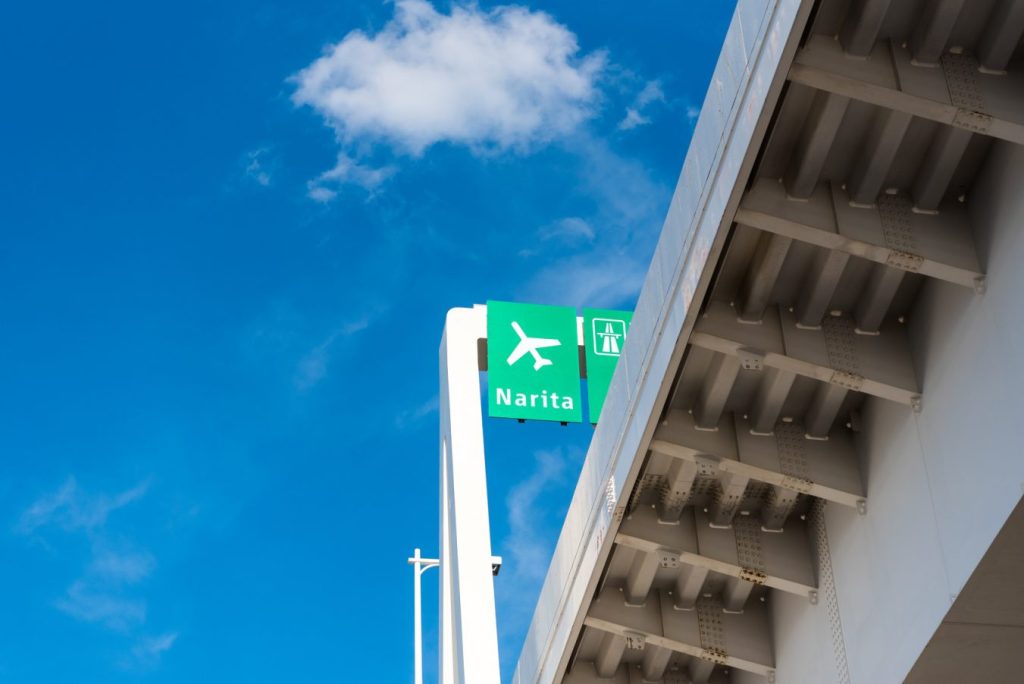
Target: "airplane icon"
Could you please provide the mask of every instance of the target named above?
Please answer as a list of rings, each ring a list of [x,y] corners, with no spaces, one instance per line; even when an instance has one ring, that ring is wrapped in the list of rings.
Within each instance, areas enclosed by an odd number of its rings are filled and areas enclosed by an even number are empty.
[[[520,341],[510,355],[507,360],[508,365],[513,365],[528,352],[534,358],[534,371],[538,370],[542,367],[552,365],[552,361],[541,356],[538,352],[539,349],[557,346],[561,346],[561,341],[556,339],[540,338],[531,338],[527,336],[520,325],[515,320],[511,324],[516,333],[519,337]]]

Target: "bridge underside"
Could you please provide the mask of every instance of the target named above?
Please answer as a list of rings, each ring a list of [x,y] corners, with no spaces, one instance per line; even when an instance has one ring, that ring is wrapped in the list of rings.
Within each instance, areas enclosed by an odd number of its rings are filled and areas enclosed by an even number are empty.
[[[804,4],[802,27],[762,138],[706,276],[678,355],[617,514],[557,675],[566,684],[751,682],[1012,681],[1020,678],[1015,656],[1024,645],[1024,603],[1016,586],[1024,568],[1024,512],[1015,511],[1024,478],[1020,387],[1024,371],[1016,356],[1024,326],[1024,198],[1024,0],[823,0]]]

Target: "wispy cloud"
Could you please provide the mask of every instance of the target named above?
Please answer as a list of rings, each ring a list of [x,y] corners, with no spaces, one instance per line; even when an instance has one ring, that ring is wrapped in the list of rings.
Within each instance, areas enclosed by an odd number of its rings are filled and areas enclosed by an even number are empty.
[[[631,304],[641,286],[670,193],[668,188],[655,181],[643,163],[619,155],[604,139],[580,134],[566,144],[579,158],[579,189],[594,199],[596,206],[593,216],[576,217],[592,229],[594,238],[572,244],[562,241],[561,255],[537,271],[516,293],[521,299],[577,306],[622,306]]]
[[[626,109],[625,117],[618,124],[619,130],[630,130],[651,123],[650,117],[646,112],[653,103],[665,102],[665,96],[659,80],[651,80],[646,83]]]
[[[535,468],[529,477],[512,488],[505,500],[509,532],[501,547],[504,561],[500,581],[496,583],[496,596],[501,616],[500,627],[503,635],[521,635],[530,618],[553,552],[557,533],[569,502],[568,494],[561,500],[554,496],[568,481],[570,465],[575,464],[581,455],[575,451],[555,450],[538,451],[534,454]],[[509,648],[516,649],[520,644],[507,644]]]
[[[351,348],[357,336],[388,311],[389,307],[383,304],[369,302],[373,297],[372,293],[362,297],[358,309],[344,298],[336,302],[332,309],[345,311],[345,317],[340,319],[333,314],[328,318],[323,318],[298,310],[291,301],[282,299],[270,302],[267,308],[243,330],[240,339],[241,351],[254,366],[273,375],[275,379],[289,384],[293,390],[301,393],[312,389],[327,377],[333,364]]]
[[[396,167],[390,166],[375,168],[358,162],[345,153],[340,153],[335,166],[307,183],[307,194],[310,199],[320,203],[328,203],[336,197],[339,189],[346,184],[354,184],[369,192],[372,196],[381,185],[397,171]]]
[[[303,356],[297,365],[293,378],[293,383],[298,390],[308,390],[325,378],[327,374],[333,346],[341,339],[348,338],[368,328],[371,322],[369,317],[361,317],[348,322],[337,328],[330,333]]]
[[[337,191],[328,187],[321,185],[316,181],[309,181],[307,188],[307,196],[314,201],[321,204],[327,204],[334,200],[337,196]]]
[[[595,231],[589,222],[579,216],[572,216],[563,218],[541,229],[539,236],[543,240],[557,240],[569,242],[589,242],[595,239]]]
[[[575,35],[547,14],[518,6],[502,6],[487,12],[474,5],[455,5],[449,14],[440,13],[427,0],[396,0],[394,17],[374,36],[355,30],[327,49],[326,54],[295,75],[294,103],[313,107],[334,130],[343,150],[343,158],[360,144],[382,144],[398,153],[420,155],[430,146],[443,141],[467,146],[477,154],[512,148],[522,150],[568,135],[594,113],[599,94],[596,82],[606,63],[601,51],[581,56]],[[360,175],[370,174],[366,180],[379,182],[375,170],[361,172],[346,161],[337,181],[361,183]],[[314,199],[329,199],[329,192],[320,191]]]
[[[528,300],[553,302],[576,306],[621,306],[631,301],[641,289],[646,272],[646,267],[642,259],[626,251],[602,251],[578,255],[560,260],[540,270],[530,281],[522,296]]]
[[[326,339],[319,343],[300,359],[296,367],[293,379],[294,386],[301,391],[309,389],[318,383],[326,376],[330,359],[330,349],[341,333],[333,332]]]
[[[97,544],[98,548],[94,548],[92,559],[87,569],[88,573],[93,576],[116,583],[133,584],[137,583],[149,576],[154,569],[156,564],[154,557],[146,550],[116,550],[105,544]]]
[[[150,636],[139,638],[131,649],[131,658],[123,660],[122,665],[125,669],[152,669],[158,665],[163,654],[169,650],[177,642],[178,632],[171,632],[156,636]]]
[[[30,538],[63,534],[84,537],[89,541],[90,555],[81,573],[52,604],[55,609],[80,622],[99,625],[109,630],[137,639],[137,632],[145,625],[147,618],[147,601],[132,590],[152,573],[157,563],[150,552],[111,532],[110,517],[112,513],[142,499],[150,487],[148,479],[116,494],[92,493],[82,488],[74,477],[69,477],[60,487],[39,497],[21,515],[14,528],[17,533]],[[155,662],[173,643],[173,638],[165,643],[148,662]]]
[[[414,426],[427,417],[437,412],[439,405],[439,399],[436,395],[416,406],[401,411],[396,415],[394,420],[395,426],[399,429],[407,429]]]
[[[91,623],[100,623],[115,631],[123,632],[144,623],[146,618],[146,603],[138,599],[129,599],[118,597],[103,589],[93,586],[83,580],[76,580],[66,591],[65,595],[56,601],[54,605],[59,610],[78,620]]]
[[[268,152],[268,148],[260,148],[246,152],[246,163],[244,173],[245,177],[260,186],[267,187],[271,185],[272,177],[269,169],[267,168],[265,158]]]
[[[648,116],[641,114],[639,110],[628,106],[624,118],[619,122],[618,127],[621,130],[629,130],[652,123]]]
[[[540,500],[546,489],[561,479],[565,470],[566,460],[560,450],[536,452],[535,456],[536,468],[529,478],[512,488],[507,496],[506,503],[510,533],[504,544],[503,552],[509,556],[512,573],[518,580],[535,581],[543,578],[547,568],[553,545],[548,541],[549,535],[540,534],[538,528],[544,525],[544,509]]]
[[[597,233],[589,221],[578,216],[571,216],[562,218],[543,226],[535,232],[536,239],[532,241],[530,245],[519,250],[518,255],[523,258],[530,258],[545,252],[545,243],[555,243],[560,247],[574,248],[592,243]]]
[[[69,477],[59,489],[38,499],[21,515],[14,531],[25,535],[30,534],[45,526],[54,525],[66,531],[84,530],[89,532],[105,524],[109,515],[113,512],[141,498],[148,489],[149,483],[144,481],[132,488],[111,496],[105,495],[89,496],[80,489],[77,482],[73,477]]]

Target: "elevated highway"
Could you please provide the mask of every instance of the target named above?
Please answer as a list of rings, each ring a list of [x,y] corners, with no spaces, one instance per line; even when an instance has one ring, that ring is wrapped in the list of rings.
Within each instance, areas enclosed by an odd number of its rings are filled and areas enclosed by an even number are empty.
[[[514,679],[517,684],[843,683],[1021,681],[1018,653],[1024,646],[1024,515],[1017,510],[1024,486],[1024,364],[1019,360],[1024,316],[1024,0],[741,0],[722,50],[619,364],[540,597]]]

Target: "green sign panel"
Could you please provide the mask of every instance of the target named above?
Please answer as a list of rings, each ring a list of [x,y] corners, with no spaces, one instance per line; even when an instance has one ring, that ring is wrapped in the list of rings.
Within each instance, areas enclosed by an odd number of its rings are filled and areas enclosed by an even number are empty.
[[[595,309],[584,309],[584,337],[587,374],[589,417],[590,423],[597,423],[606,397],[611,379],[623,347],[633,313]]]
[[[564,422],[582,422],[582,417],[576,312],[571,308],[500,302],[487,302],[487,358],[489,416],[494,417],[545,420]]]

